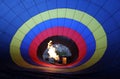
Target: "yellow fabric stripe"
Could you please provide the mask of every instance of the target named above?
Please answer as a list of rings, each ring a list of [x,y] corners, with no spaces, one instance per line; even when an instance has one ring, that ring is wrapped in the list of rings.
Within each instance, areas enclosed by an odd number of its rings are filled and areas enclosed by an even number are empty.
[[[104,30],[99,22],[93,17],[81,11],[72,9],[68,9],[64,8],[65,9],[55,9],[47,11],[44,12],[37,15],[33,17],[22,25],[18,30],[14,36],[11,42],[10,47],[10,53],[13,61],[18,65],[22,67],[28,68],[32,68],[46,70],[54,71],[59,72],[59,71],[66,72],[70,72],[77,71],[88,68],[89,67],[93,65],[100,60],[102,56],[103,56],[105,51],[107,47],[107,42],[106,35],[104,31]],[[86,63],[74,68],[68,69],[58,69],[46,67],[40,67],[32,65],[26,62],[22,57],[20,51],[20,46],[23,39],[28,32],[34,27],[38,24],[43,22],[44,21],[51,19],[53,19],[54,18],[67,18],[75,20],[82,23],[82,24],[86,25],[86,26],[92,33],[96,41],[96,49],[94,54]],[[20,31],[24,31],[25,34],[24,35],[20,33]],[[34,22],[33,23],[33,18],[36,21]],[[16,38],[20,40],[22,41],[20,41],[16,40]],[[58,15],[56,14],[58,11]],[[17,48],[13,47],[16,46]],[[100,50],[98,49],[103,48]]]

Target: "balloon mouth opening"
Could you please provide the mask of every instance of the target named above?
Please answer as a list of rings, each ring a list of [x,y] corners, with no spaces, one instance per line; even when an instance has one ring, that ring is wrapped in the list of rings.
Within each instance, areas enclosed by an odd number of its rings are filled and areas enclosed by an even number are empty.
[[[54,65],[59,66],[63,66],[68,65],[75,62],[77,60],[78,56],[78,50],[77,46],[73,40],[67,37],[63,36],[51,36],[53,37],[49,37],[42,42],[39,46],[37,51],[37,55],[39,59],[45,63]]]

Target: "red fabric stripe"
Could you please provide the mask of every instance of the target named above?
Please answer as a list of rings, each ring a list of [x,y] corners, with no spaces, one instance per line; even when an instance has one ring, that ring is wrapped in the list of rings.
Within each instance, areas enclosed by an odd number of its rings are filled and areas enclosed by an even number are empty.
[[[69,28],[64,27],[60,27],[56,26],[58,27],[50,28],[40,33],[36,36],[36,39],[35,37],[31,44],[29,50],[29,54],[32,60],[38,64],[44,66],[53,66],[59,68],[73,67],[74,66],[78,64],[76,63],[78,63],[85,57],[86,53],[86,51],[87,47],[85,42],[81,35],[75,31]],[[42,42],[43,41],[49,37],[53,36],[57,36],[56,35],[64,36],[69,38],[73,40],[76,44],[78,48],[79,52],[79,55],[76,61],[64,66],[58,66],[46,63],[40,60],[37,55],[37,49],[38,47]],[[38,42],[38,44],[35,43]]]

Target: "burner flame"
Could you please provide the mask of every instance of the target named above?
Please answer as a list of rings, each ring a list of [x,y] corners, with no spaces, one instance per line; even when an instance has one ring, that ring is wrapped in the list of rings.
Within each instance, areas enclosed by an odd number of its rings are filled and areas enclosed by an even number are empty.
[[[52,44],[52,41],[49,41],[48,46],[47,45],[48,50],[49,58],[52,58],[56,60],[57,61],[61,60],[60,59],[58,54],[57,56],[56,49]]]

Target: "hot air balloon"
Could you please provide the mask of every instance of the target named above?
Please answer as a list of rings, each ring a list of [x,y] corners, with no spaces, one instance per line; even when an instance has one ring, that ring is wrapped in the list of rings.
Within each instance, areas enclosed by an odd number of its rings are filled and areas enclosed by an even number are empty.
[[[120,20],[120,0],[12,0],[14,1],[8,0],[0,0],[0,58],[0,77],[3,79],[7,78],[11,78],[15,79],[19,77],[20,79],[27,78],[31,79],[40,78],[67,79],[65,78],[74,79],[85,78],[89,78],[93,79],[94,78],[119,78],[120,68],[120,34],[120,24],[119,20]]]

